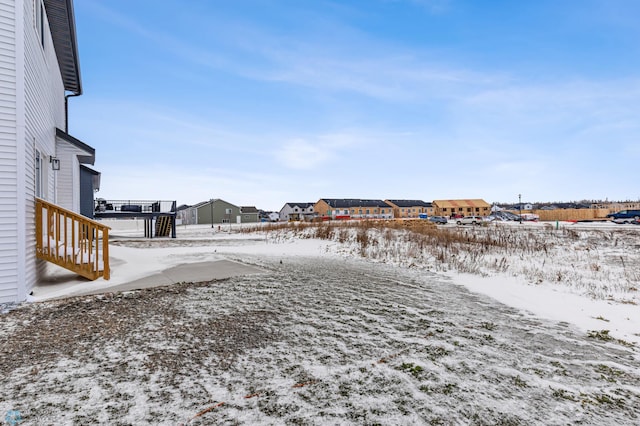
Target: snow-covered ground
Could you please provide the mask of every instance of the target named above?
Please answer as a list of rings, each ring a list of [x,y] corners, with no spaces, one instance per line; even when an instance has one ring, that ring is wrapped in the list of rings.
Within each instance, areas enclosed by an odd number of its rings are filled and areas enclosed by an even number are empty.
[[[636,424],[640,416],[640,383],[638,279],[640,226],[526,224],[509,231],[507,223],[495,228],[450,228],[472,242],[487,232],[509,241],[502,246],[465,252],[454,245],[439,253],[404,231],[367,230],[367,246],[357,231],[335,231],[328,240],[313,239],[313,230],[276,230],[244,234],[236,227],[179,227],[177,240],[138,238],[143,229],[133,221],[113,223],[112,280],[87,283],[58,270],[33,296],[37,301],[0,316],[1,371],[5,379],[0,386],[0,414],[17,413],[25,424],[567,424]],[[166,288],[57,300],[47,300],[75,292],[80,286],[108,287],[136,279],[179,264],[226,258],[264,268],[265,273],[209,283],[182,283]],[[436,258],[446,252],[451,258]]]
[[[458,262],[467,265],[462,268],[436,261],[428,256],[417,256],[405,238],[395,238],[369,246],[368,260],[404,267],[434,270],[450,277],[454,283],[463,285],[472,291],[484,294],[510,306],[529,311],[544,318],[572,323],[584,330],[606,329],[617,338],[640,344],[640,226],[610,223],[532,222],[522,224],[502,222],[486,228],[446,226],[458,229],[465,233],[494,232],[494,227],[505,228],[533,241],[531,245],[546,243],[545,256],[539,251],[510,253],[509,249],[484,254],[482,259],[461,254]],[[324,256],[359,257],[363,254],[354,236],[339,243],[337,235],[330,241],[309,238],[288,230],[257,233],[241,233],[254,225],[203,225],[179,226],[176,240],[157,239],[151,240],[140,238],[144,231],[142,221],[134,220],[120,221],[104,221],[110,226],[116,241],[128,241],[111,247],[112,277],[109,281],[86,282],[61,269],[54,272],[45,284],[36,289],[34,301],[69,295],[79,290],[107,288],[138,279],[179,264],[222,259],[226,252],[273,256]]]

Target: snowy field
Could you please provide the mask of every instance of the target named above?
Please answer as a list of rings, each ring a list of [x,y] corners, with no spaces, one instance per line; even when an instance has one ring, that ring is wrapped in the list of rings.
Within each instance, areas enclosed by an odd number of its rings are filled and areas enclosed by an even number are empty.
[[[243,234],[239,228],[179,227],[177,240],[138,238],[139,225],[129,220],[113,224],[112,280],[87,284],[58,271],[47,286],[34,292],[39,303],[25,304],[0,316],[1,373],[4,379],[0,388],[0,422],[10,413],[23,424],[437,424],[608,424],[631,425],[640,423],[640,301],[637,294],[640,259],[640,226],[537,224],[458,228],[448,224],[443,230],[456,234],[439,247],[407,230],[295,228]],[[260,267],[265,273],[202,283],[181,283],[166,288],[55,300],[45,300],[71,294],[80,286],[109,286],[133,280],[174,265],[225,258]]]

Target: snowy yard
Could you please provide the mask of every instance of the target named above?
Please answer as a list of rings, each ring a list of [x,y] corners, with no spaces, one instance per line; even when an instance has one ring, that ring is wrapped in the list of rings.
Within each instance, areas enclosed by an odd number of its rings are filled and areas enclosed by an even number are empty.
[[[13,413],[25,424],[457,424],[638,424],[640,420],[640,384],[638,270],[640,255],[640,227],[574,227],[556,230],[542,224],[513,229],[455,228],[473,249],[463,248],[460,240],[451,240],[445,256],[407,231],[368,229],[364,232],[335,229],[324,240],[312,239],[313,229],[272,230],[256,234],[217,232],[202,227],[180,228],[177,240],[144,240],[130,237],[122,230],[111,254],[136,259],[133,266],[123,257],[114,262],[115,281],[166,265],[223,257],[263,268],[263,274],[122,293],[46,301],[24,305],[0,316],[1,371],[0,414]],[[486,250],[485,232],[510,241]]]

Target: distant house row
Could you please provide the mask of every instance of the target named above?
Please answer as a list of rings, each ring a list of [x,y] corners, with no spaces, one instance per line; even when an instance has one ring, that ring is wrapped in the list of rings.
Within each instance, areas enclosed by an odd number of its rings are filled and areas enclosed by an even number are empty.
[[[420,200],[378,199],[340,199],[322,198],[316,202],[294,202],[286,203],[280,211],[279,216],[279,221],[302,220],[310,220],[315,218],[330,219],[380,219],[403,218],[416,218],[435,215],[443,216],[458,215],[470,216],[468,215],[487,216],[491,213],[491,207],[488,203],[481,199],[449,200],[435,200],[431,203]]]
[[[177,208],[176,218],[177,223],[186,225],[197,224],[254,223],[262,220],[277,221],[290,221],[294,220],[309,221],[317,218],[326,220],[345,219],[373,219],[416,218],[437,215],[441,216],[462,215],[488,216],[491,212],[491,206],[483,200],[479,199],[451,200],[435,200],[431,203],[420,200],[382,199],[344,199],[322,198],[316,202],[291,202],[285,203],[278,213],[265,213],[252,206],[238,206],[221,199],[213,199],[201,202],[191,206],[183,205]]]

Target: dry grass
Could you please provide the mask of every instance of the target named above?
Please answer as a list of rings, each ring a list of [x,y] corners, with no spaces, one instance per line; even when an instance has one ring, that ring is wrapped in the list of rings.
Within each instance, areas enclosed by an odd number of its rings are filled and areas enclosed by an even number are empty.
[[[433,223],[423,220],[367,220],[363,221],[336,221],[313,223],[281,223],[245,228],[241,232],[267,232],[267,237],[277,241],[288,238],[314,238],[333,241],[342,244],[339,252],[355,254],[372,260],[438,271],[454,271],[488,276],[502,274],[525,277],[529,281],[536,284],[544,282],[568,286],[593,298],[615,300],[633,300],[639,295],[633,289],[640,287],[640,271],[637,246],[640,242],[640,237],[631,231],[611,231],[545,227],[528,227],[491,225],[479,227],[436,227]]]

